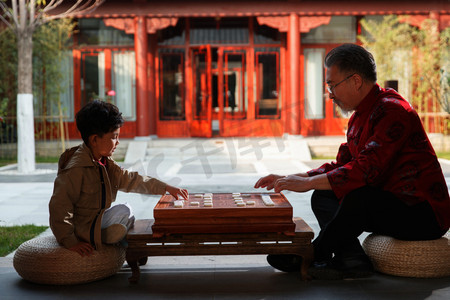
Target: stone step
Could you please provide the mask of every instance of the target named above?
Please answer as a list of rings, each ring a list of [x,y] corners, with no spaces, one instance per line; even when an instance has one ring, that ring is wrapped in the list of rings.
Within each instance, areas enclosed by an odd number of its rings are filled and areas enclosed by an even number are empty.
[[[130,142],[129,149],[126,156],[125,163],[131,163],[139,159],[148,161],[157,156],[162,156],[182,160],[196,160],[207,157],[210,160],[232,159],[235,160],[260,160],[266,158],[275,158],[281,155],[301,160],[311,160],[311,155],[307,143],[302,139],[298,139],[291,138],[287,139],[279,138],[239,138],[217,139],[157,139],[149,141],[134,141]]]

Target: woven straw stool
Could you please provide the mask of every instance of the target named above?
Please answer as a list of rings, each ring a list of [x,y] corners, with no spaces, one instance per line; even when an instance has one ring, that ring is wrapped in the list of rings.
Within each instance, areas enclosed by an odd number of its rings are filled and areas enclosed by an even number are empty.
[[[100,251],[95,251],[92,255],[84,257],[73,251],[67,249],[59,245],[54,236],[46,236],[32,239],[22,244],[17,250],[14,256],[13,263],[15,269],[20,276],[24,279],[35,283],[57,285],[70,285],[90,282],[102,279],[113,275],[120,270],[125,260],[125,248],[111,245],[104,245]]]
[[[408,241],[398,240],[391,237],[381,235],[371,234],[364,240],[363,247],[366,253],[370,258],[376,270],[382,273],[399,276],[425,278],[433,278],[450,276],[450,236],[449,231],[445,236],[437,240],[419,241]]]

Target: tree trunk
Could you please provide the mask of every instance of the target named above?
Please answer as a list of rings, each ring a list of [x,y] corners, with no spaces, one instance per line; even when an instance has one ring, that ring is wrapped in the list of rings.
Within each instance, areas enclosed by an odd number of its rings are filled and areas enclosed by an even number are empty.
[[[32,30],[24,30],[17,36],[18,50],[18,85],[17,108],[17,122],[18,144],[18,154],[17,152],[18,169],[19,173],[31,173],[35,171],[35,151],[34,128],[33,102],[32,87]]]
[[[21,34],[17,35],[18,51],[18,94],[32,94],[32,49],[33,45],[32,40],[32,33],[30,29],[28,30],[22,30]]]

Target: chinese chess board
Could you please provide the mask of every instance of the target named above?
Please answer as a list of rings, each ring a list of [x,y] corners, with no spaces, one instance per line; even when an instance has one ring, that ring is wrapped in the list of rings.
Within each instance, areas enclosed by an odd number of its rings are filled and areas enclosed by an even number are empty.
[[[170,195],[163,195],[153,210],[155,222],[152,228],[154,236],[174,233],[231,233],[254,232],[282,232],[287,234],[294,233],[295,227],[292,206],[282,193],[278,193],[199,193],[190,195],[187,200],[176,200]]]

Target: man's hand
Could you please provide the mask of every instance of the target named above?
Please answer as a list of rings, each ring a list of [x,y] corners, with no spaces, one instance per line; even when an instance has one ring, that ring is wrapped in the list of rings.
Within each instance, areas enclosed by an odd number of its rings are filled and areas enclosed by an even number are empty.
[[[254,186],[254,188],[262,188],[266,187],[267,190],[273,189],[276,181],[286,176],[271,174],[270,175],[263,177],[258,180]]]
[[[68,249],[75,252],[76,252],[82,256],[88,256],[92,254],[93,254],[94,249],[92,245],[88,243],[84,242],[79,242],[74,246]]]
[[[188,195],[189,195],[187,190],[185,189],[183,189],[169,185],[167,185],[166,188],[166,192],[167,192],[171,195],[177,200],[178,200],[178,195],[185,199],[188,199]]]
[[[297,192],[305,192],[310,190],[311,188],[310,183],[310,179],[307,177],[300,176],[294,175],[290,175],[276,180],[274,184],[274,191],[277,193],[282,192],[280,191],[287,190]]]
[[[301,174],[293,175],[286,176],[282,178],[277,179],[274,184],[274,192],[278,193],[284,190],[287,190],[295,192],[305,192],[313,189],[322,190],[331,190],[331,186],[329,182],[326,174],[322,174],[310,177],[306,177]]]

